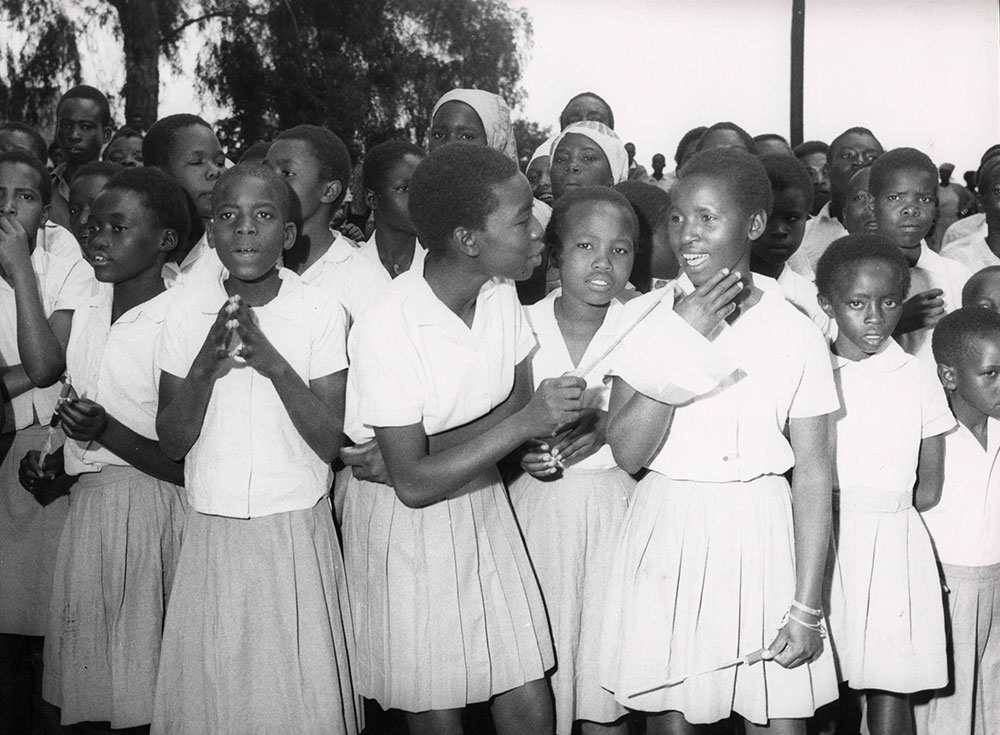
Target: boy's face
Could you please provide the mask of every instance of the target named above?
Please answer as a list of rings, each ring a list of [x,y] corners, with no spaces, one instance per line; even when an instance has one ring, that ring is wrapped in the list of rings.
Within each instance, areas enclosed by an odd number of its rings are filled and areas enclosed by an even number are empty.
[[[499,205],[489,215],[482,230],[473,230],[483,271],[491,277],[499,276],[516,280],[526,280],[541,262],[544,248],[541,226],[532,213],[533,196],[526,178],[519,173],[494,188]]]
[[[875,232],[877,228],[872,201],[868,188],[868,184],[871,167],[865,167],[851,176],[846,189],[843,210],[843,223],[849,234],[856,234],[866,232]]]
[[[863,261],[847,269],[838,278],[830,298],[820,295],[819,302],[825,313],[837,321],[838,333],[834,346],[837,354],[854,361],[862,360],[880,351],[896,327],[902,314],[903,295],[898,272],[882,261]]]
[[[341,183],[324,180],[321,174],[321,163],[314,154],[309,143],[303,140],[286,139],[275,141],[268,150],[264,163],[287,182],[298,203],[298,214],[303,222],[309,221],[324,203],[332,203],[340,192],[339,188],[330,196],[330,184]]]
[[[744,140],[736,131],[728,129],[717,129],[706,133],[699,143],[699,149],[702,151],[717,148],[738,148],[750,152]]]
[[[865,166],[869,166],[875,159],[883,153],[883,149],[879,142],[872,136],[864,133],[850,133],[835,141],[836,145],[830,149],[828,160],[828,169],[831,191],[839,193],[844,191],[847,181],[853,172]]]
[[[977,193],[980,211],[985,213],[988,225],[995,230],[1000,228],[1000,165],[994,165],[979,184]]]
[[[911,169],[890,171],[879,193],[874,199],[874,211],[879,233],[885,235],[900,249],[911,264],[915,264],[919,257],[921,242],[932,225],[936,210],[938,185],[936,176],[930,172]]]
[[[939,374],[946,389],[952,392],[952,402],[959,401],[967,408],[984,416],[1000,418],[1000,339],[992,340],[977,337],[969,340],[955,366],[939,366]]]
[[[416,234],[408,209],[409,187],[415,170],[422,159],[414,154],[407,154],[390,167],[385,177],[382,187],[373,200],[377,218],[395,229],[412,235]]]
[[[88,224],[93,203],[108,179],[106,176],[91,175],[77,176],[71,184],[68,205],[70,219],[71,231],[81,245],[85,249],[89,234],[88,229]]]
[[[99,160],[102,145],[110,139],[111,132],[110,127],[104,126],[100,108],[92,99],[70,98],[59,104],[56,137],[65,160],[69,164],[75,166]]]
[[[968,299],[963,299],[963,306],[988,308],[1000,314],[1000,272],[981,272],[974,275],[975,282],[974,291],[970,294]]]
[[[286,222],[286,214],[279,209],[280,198],[270,183],[251,176],[239,176],[229,179],[220,195],[207,231],[209,243],[216,251],[223,264],[233,277],[245,282],[257,281],[275,271],[277,261],[283,250],[290,248],[295,241],[296,229],[294,223]]]
[[[201,125],[192,125],[178,131],[174,137],[168,161],[163,167],[164,172],[171,176],[181,186],[194,202],[199,215],[204,219],[212,218],[211,196],[216,181],[225,168],[225,157],[215,133],[211,129]]]
[[[108,145],[103,154],[103,160],[121,165],[125,167],[139,167],[143,165],[142,150],[142,139],[137,137],[120,137],[115,139]]]
[[[764,232],[752,245],[754,255],[764,261],[775,265],[786,262],[800,246],[803,238],[805,225],[808,216],[803,191],[790,187],[774,193],[774,204]]]
[[[593,97],[584,95],[574,100],[565,108],[563,116],[567,127],[572,124],[583,121],[597,121],[611,127],[611,121],[608,109],[601,101]]]
[[[28,237],[29,246],[33,248],[39,228],[47,219],[49,212],[49,205],[43,204],[41,185],[39,179],[40,173],[33,167],[23,163],[7,161],[0,164],[0,217],[6,217],[17,220],[25,230]]]
[[[827,167],[827,154],[818,151],[806,155],[800,156],[799,159],[807,169],[813,184],[814,198],[823,197],[825,202],[829,198],[830,182]]]
[[[766,215],[762,212],[748,214],[744,212],[725,181],[704,174],[681,178],[671,192],[671,205],[666,216],[669,241],[679,263],[694,285],[699,286],[722,268],[747,272],[750,242],[760,237],[766,227]]]
[[[134,192],[117,189],[112,189],[99,194],[94,201],[87,226],[88,237],[84,252],[93,269],[97,280],[106,283],[123,283],[154,268],[159,272],[162,254],[176,246],[176,239],[170,241],[166,236],[166,230],[156,225],[141,197]]]

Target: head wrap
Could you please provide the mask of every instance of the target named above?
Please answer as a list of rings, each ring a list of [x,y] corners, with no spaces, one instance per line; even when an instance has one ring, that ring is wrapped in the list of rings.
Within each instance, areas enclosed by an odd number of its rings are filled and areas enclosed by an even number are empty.
[[[448,92],[437,101],[432,113],[432,118],[444,103],[454,101],[463,102],[471,107],[478,115],[485,131],[488,147],[499,151],[516,161],[517,151],[509,107],[502,97],[493,93],[474,89],[455,89]]]
[[[613,178],[613,185],[628,179],[628,156],[621,138],[610,128],[601,122],[593,121],[582,121],[573,124],[564,129],[554,140],[551,147],[551,154],[554,154],[560,142],[569,134],[578,134],[590,138],[602,149],[608,161]]]
[[[553,136],[545,140],[541,145],[536,148],[527,165],[529,168],[532,162],[539,158],[546,157],[550,157],[553,149],[553,144],[557,136]]]
[[[1000,167],[1000,148],[990,156],[984,156],[983,160],[977,172],[976,183],[978,188],[982,183],[996,168]]]

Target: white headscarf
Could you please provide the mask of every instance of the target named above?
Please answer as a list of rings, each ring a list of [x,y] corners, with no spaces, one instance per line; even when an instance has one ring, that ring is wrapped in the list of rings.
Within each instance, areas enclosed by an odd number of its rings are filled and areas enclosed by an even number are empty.
[[[613,178],[614,185],[628,179],[628,156],[621,138],[610,128],[601,122],[593,121],[582,121],[573,124],[564,129],[554,140],[551,146],[551,156],[554,154],[560,142],[569,134],[578,134],[590,138],[602,149],[608,161]]]
[[[448,92],[437,101],[432,113],[432,118],[444,103],[454,101],[463,102],[471,107],[478,115],[485,131],[488,147],[498,150],[517,162],[517,151],[510,109],[502,97],[493,93],[474,89],[455,89]]]
[[[549,138],[539,146],[536,149],[532,155],[527,165],[530,167],[532,162],[539,158],[546,157],[550,157],[553,150],[553,144],[558,136],[554,136]]]

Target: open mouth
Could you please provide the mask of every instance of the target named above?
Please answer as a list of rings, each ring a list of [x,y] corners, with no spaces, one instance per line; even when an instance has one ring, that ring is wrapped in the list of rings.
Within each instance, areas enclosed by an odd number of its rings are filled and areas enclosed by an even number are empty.
[[[99,265],[103,265],[112,262],[105,255],[98,253],[91,253],[89,259],[92,265],[96,266]]]
[[[686,265],[693,267],[703,264],[709,257],[708,253],[684,253],[682,256]]]

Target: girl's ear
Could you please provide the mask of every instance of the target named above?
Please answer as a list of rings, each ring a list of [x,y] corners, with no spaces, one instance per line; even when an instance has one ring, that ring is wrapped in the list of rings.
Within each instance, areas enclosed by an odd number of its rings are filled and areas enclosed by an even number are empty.
[[[326,186],[321,197],[321,203],[328,204],[334,202],[339,196],[343,189],[343,184],[339,181],[330,181]]]
[[[762,209],[752,214],[749,221],[748,236],[749,240],[754,241],[758,239],[765,231],[768,215],[766,211]]]
[[[480,253],[480,244],[478,241],[476,231],[465,227],[457,227],[453,232],[452,239],[462,253],[470,257],[477,257]]]
[[[945,391],[955,391],[957,388],[957,382],[955,376],[955,371],[953,367],[939,363],[937,366],[937,371],[938,377]]]
[[[373,190],[369,189],[364,189],[364,201],[366,205],[371,211],[376,212],[377,210],[377,195]]]
[[[178,243],[178,239],[177,232],[172,229],[166,229],[162,239],[158,246],[158,250],[163,253],[168,253],[176,248]]]
[[[832,319],[834,319],[834,311],[832,305],[827,297],[822,294],[817,294],[817,300],[821,308],[826,315]]]

